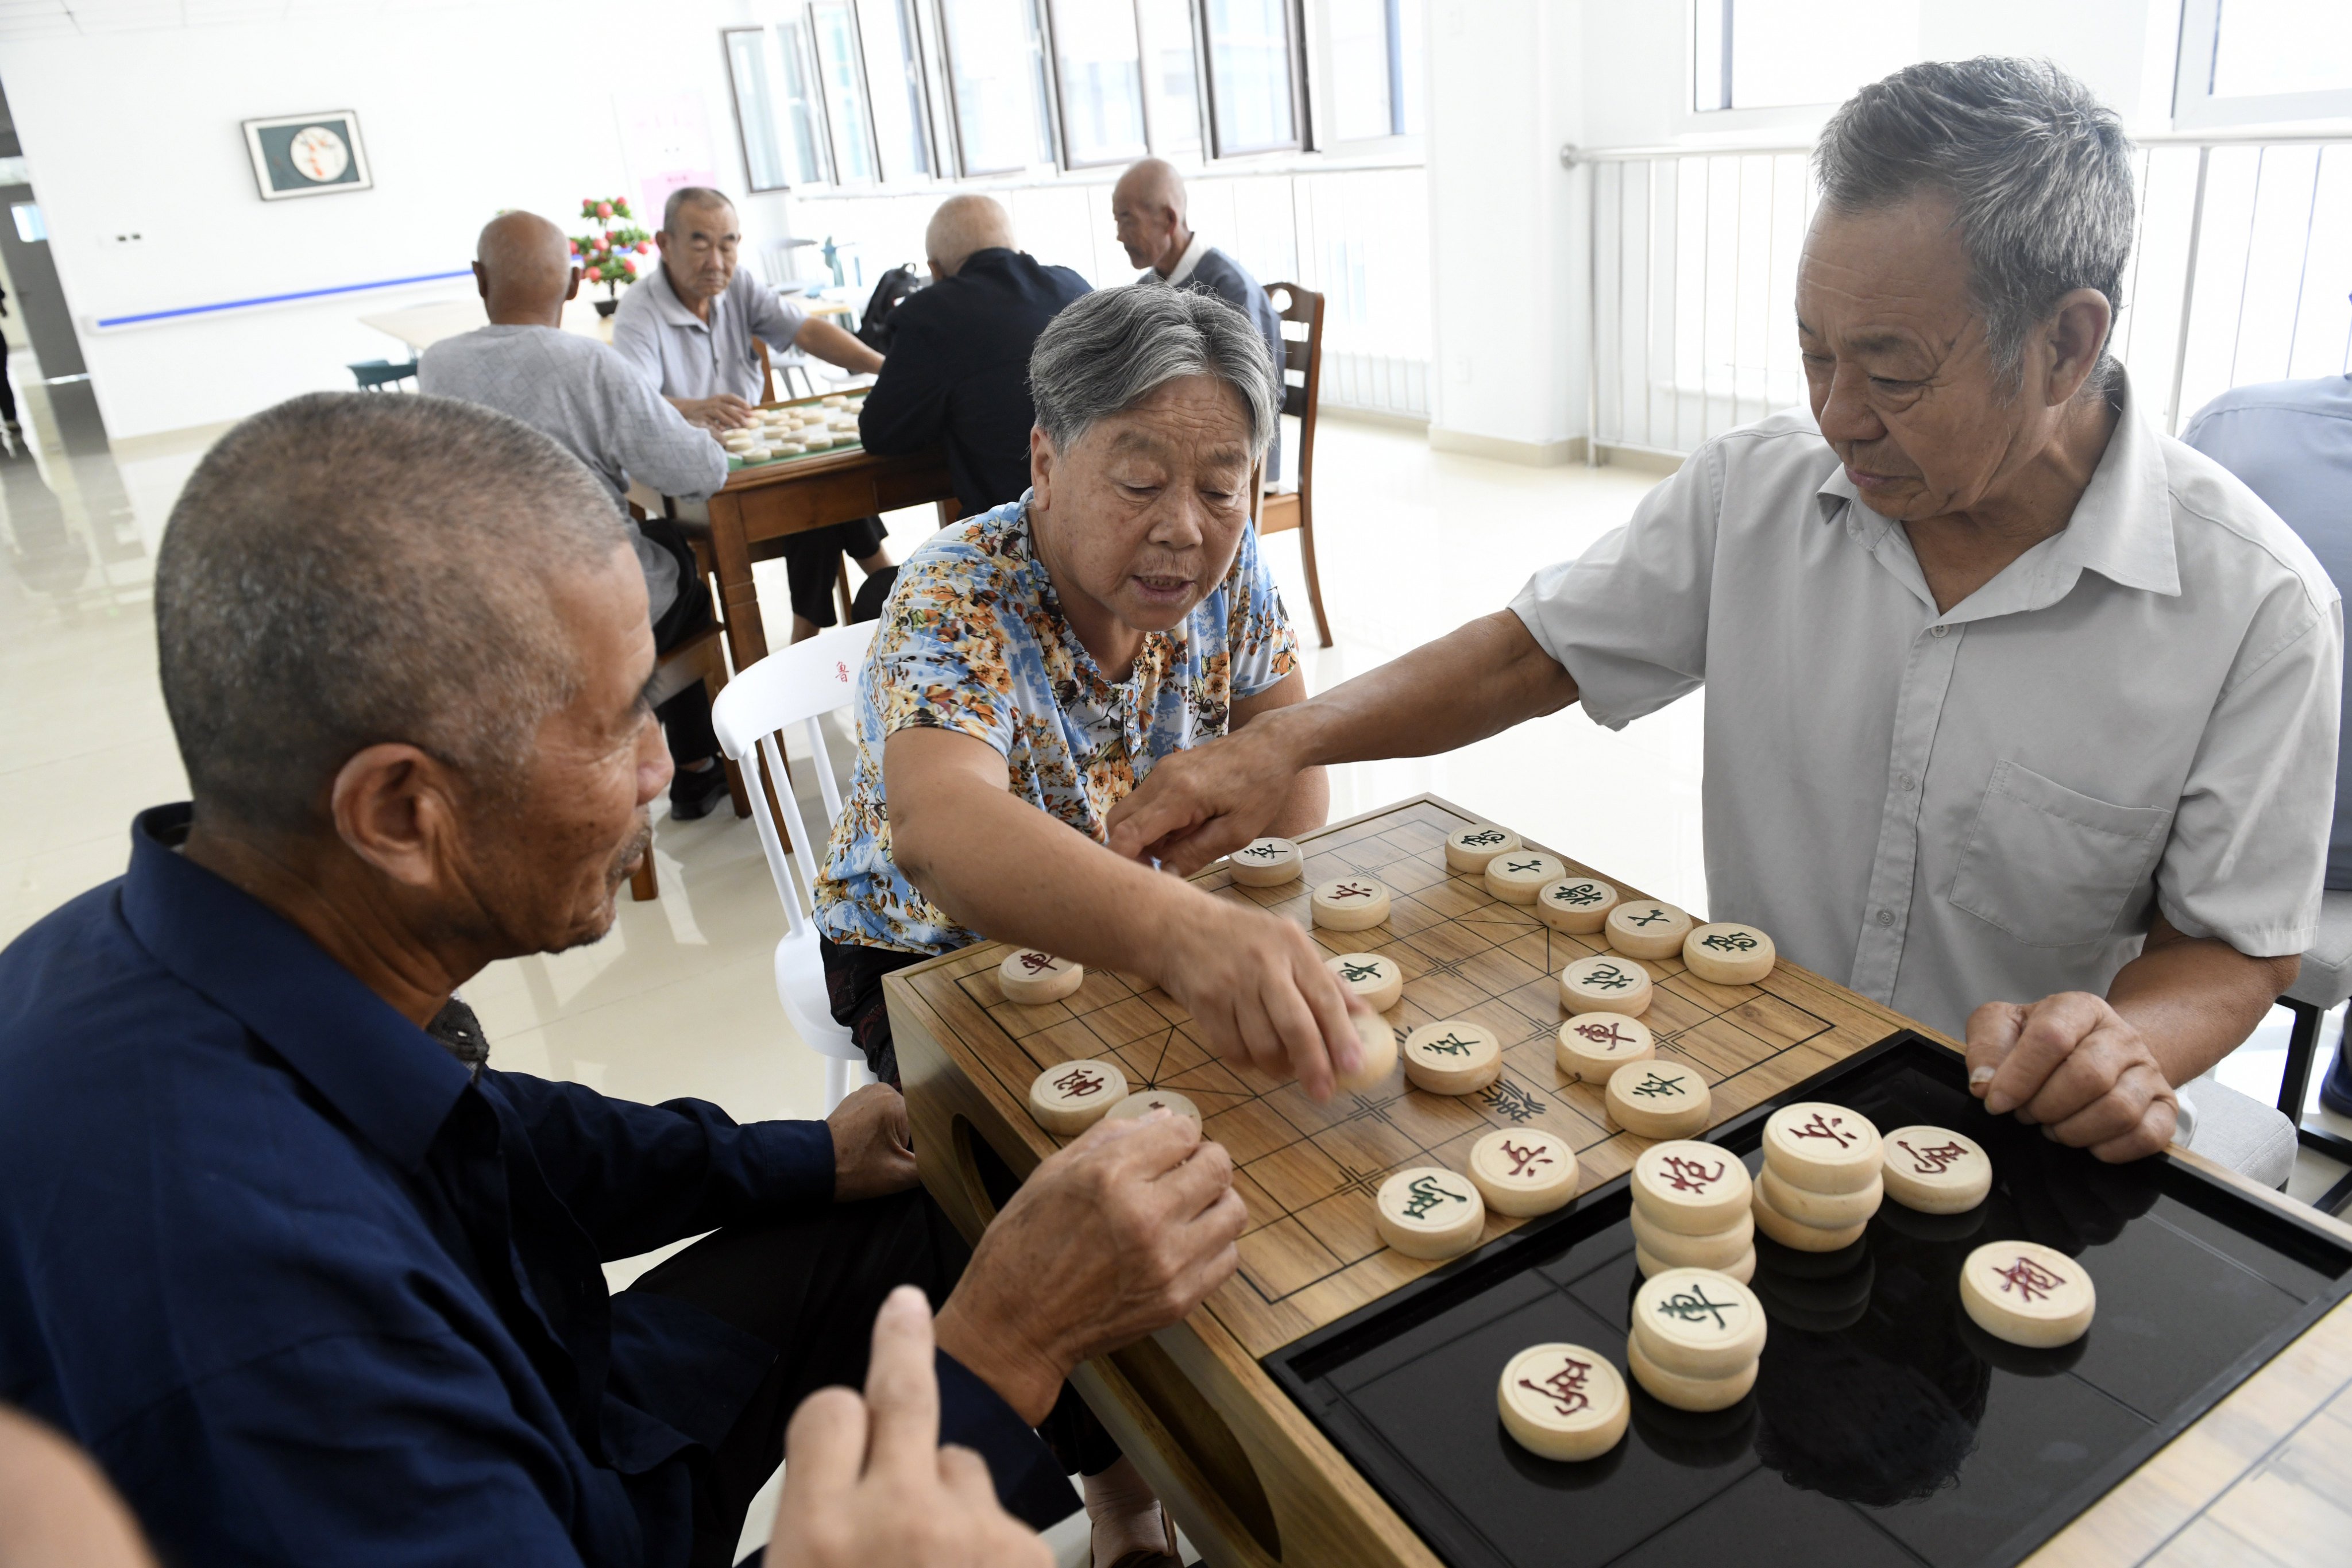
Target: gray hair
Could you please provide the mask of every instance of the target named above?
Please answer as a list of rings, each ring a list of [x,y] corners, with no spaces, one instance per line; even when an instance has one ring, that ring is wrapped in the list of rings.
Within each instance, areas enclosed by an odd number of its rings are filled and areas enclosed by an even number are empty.
[[[1181,377],[1209,374],[1238,394],[1247,416],[1254,455],[1264,453],[1272,438],[1279,411],[1277,375],[1266,343],[1248,318],[1222,299],[1202,290],[1145,283],[1097,290],[1072,302],[1050,321],[1034,346],[1028,371],[1037,425],[1061,451],[1067,451],[1095,422],[1129,409],[1159,387]]]
[[[573,649],[547,590],[552,577],[606,565],[628,542],[610,489],[552,439],[506,416],[466,403],[422,395],[322,394],[299,397],[241,422],[205,456],[174,505],[158,552],[154,590],[161,687],[199,811],[259,828],[300,832],[319,826],[332,776],[353,753],[373,744],[404,741],[444,761],[491,801],[513,798],[541,721],[578,691]]]
[[[733,201],[724,192],[709,187],[688,185],[676,188],[669,193],[664,204],[662,227],[664,232],[676,234],[678,214],[687,206],[726,206],[731,211],[735,210]]]
[[[2136,216],[2130,144],[2116,116],[2078,81],[2044,61],[1984,57],[1960,62],[1916,64],[1861,89],[1832,114],[1814,152],[1815,170],[1825,205],[1850,214],[1899,203],[1927,188],[1948,195],[1969,260],[1974,304],[1986,321],[1997,374],[2015,384],[2026,342],[2070,290],[2097,289],[2118,311]],[[2095,384],[2104,384],[2111,363],[2103,352]]]

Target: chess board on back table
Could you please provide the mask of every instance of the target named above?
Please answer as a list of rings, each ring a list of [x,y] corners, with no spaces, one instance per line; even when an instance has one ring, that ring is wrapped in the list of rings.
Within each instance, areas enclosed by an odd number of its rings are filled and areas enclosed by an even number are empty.
[[[1239,1272],[1184,1323],[1081,1371],[1081,1388],[1135,1412],[1136,1432],[1113,1428],[1125,1445],[1154,1427],[1175,1440],[1160,1456],[1179,1517],[1216,1563],[1427,1563],[1435,1561],[1265,1377],[1258,1359],[1441,1267],[1387,1249],[1372,1226],[1373,1194],[1391,1170],[1429,1163],[1464,1170],[1470,1144],[1496,1128],[1544,1126],[1578,1149],[1584,1191],[1623,1173],[1648,1141],[1610,1128],[1598,1086],[1563,1082],[1555,1064],[1559,969],[1606,943],[1545,927],[1529,908],[1494,899],[1478,878],[1448,871],[1444,838],[1479,818],[1433,795],[1423,795],[1304,836],[1305,877],[1276,889],[1233,886],[1221,868],[1200,874],[1200,885],[1308,925],[1308,889],[1339,877],[1374,877],[1392,892],[1391,919],[1367,931],[1311,931],[1327,953],[1370,952],[1393,958],[1406,976],[1402,1001],[1385,1016],[1402,1032],[1446,1017],[1483,1024],[1505,1041],[1503,1073],[1487,1090],[1454,1100],[1410,1089],[1401,1070],[1375,1090],[1316,1103],[1296,1085],[1213,1057],[1177,1002],[1147,983],[1094,970],[1067,1001],[1029,1007],[1004,1001],[994,978],[1008,948],[986,942],[892,974],[885,984],[925,1184],[969,1235],[976,1236],[1012,1184],[1064,1142],[1027,1113],[1027,1089],[1043,1068],[1076,1058],[1117,1060],[1131,1086],[1176,1089],[1201,1108],[1205,1133],[1230,1150],[1249,1216]],[[1645,1015],[1663,1056],[1690,1062],[1708,1079],[1717,1122],[1759,1103],[1908,1024],[1891,1011],[1785,961],[1760,985],[1718,986],[1698,980],[1677,959],[1645,961],[1655,992]],[[1646,894],[1549,846],[1532,844],[1635,899]],[[1481,1245],[1529,1222],[1490,1214]]]

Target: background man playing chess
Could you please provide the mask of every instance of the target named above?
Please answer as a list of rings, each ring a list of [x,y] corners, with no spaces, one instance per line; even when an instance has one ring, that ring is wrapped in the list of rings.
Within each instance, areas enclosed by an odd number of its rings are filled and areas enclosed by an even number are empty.
[[[748,425],[763,389],[755,338],[775,353],[795,348],[856,374],[874,374],[882,368],[883,357],[835,324],[810,315],[739,266],[740,222],[730,200],[715,189],[688,186],[670,192],[656,239],[661,263],[623,293],[613,321],[612,346],[690,422],[717,432]],[[868,577],[860,593],[859,618],[867,618],[889,588],[891,563],[879,518],[866,518],[791,535],[781,542],[793,613],[793,642],[835,623],[832,595],[838,560],[845,552]]]
[[[303,397],[240,424],[204,458],[174,507],[155,566],[160,679],[194,797],[135,820],[130,872],[54,911],[0,952],[0,1389],[90,1449],[166,1561],[194,1563],[730,1564],[748,1502],[776,1466],[794,1408],[821,1385],[867,1384],[866,1410],[837,1392],[796,1424],[784,1560],[831,1563],[1035,1562],[1035,1552],[938,1436],[979,1451],[1005,1508],[1039,1525],[1069,1513],[1073,1493],[1036,1426],[1087,1472],[1099,1559],[1174,1568],[1157,1504],[1062,1382],[1074,1363],[1176,1321],[1232,1273],[1244,1215],[1225,1152],[1169,1115],[1097,1127],[1037,1168],[971,1255],[916,1184],[903,1102],[882,1085],[851,1095],[826,1121],[737,1122],[701,1100],[642,1105],[498,1068],[456,988],[497,958],[572,948],[604,935],[671,767],[643,694],[656,664],[643,577],[604,482],[542,434],[447,398]],[[614,1297],[600,1265],[709,1232]]]
[[[1352,1066],[1359,1048],[1341,985],[1299,926],[1139,868],[1101,847],[1109,812],[1143,777],[1200,741],[1253,725],[1305,697],[1294,636],[1249,525],[1249,477],[1276,417],[1273,365],[1247,319],[1213,296],[1167,289],[1097,290],[1067,306],[1043,331],[1032,357],[1031,489],[1018,500],[935,534],[907,563],[859,678],[855,776],[814,895],[834,1011],[887,1082],[898,1072],[880,988],[884,974],[989,935],[1092,965],[1147,975],[1189,1009],[1213,1049],[1328,1093],[1334,1051]],[[1268,832],[1300,833],[1324,822],[1328,791],[1318,768],[1286,777],[1264,805]]]
[[[1266,343],[1279,379],[1283,351],[1279,320],[1264,288],[1245,268],[1190,226],[1188,196],[1182,177],[1170,162],[1149,157],[1127,168],[1113,188],[1112,202],[1116,236],[1132,265],[1145,269],[1137,282],[1213,292],[1246,316]],[[1268,445],[1265,464],[1269,482],[1281,475],[1281,446],[1278,427]]]
[[[1202,750],[1169,760],[1116,812],[1112,847],[1188,871],[1258,834],[1298,770],[1333,762],[1443,752],[1575,701],[1613,728],[1708,683],[1705,827],[1711,914],[1767,926],[1785,955],[1968,1042],[1972,1082],[1985,1102],[2111,1161],[2153,1153],[2175,1135],[2178,1092],[2242,1041],[2293,976],[2316,920],[2335,766],[2342,623],[2336,594],[2309,552],[2242,484],[2156,428],[2106,348],[2134,229],[2130,150],[2113,114],[2047,65],[1990,58],[1911,67],[1859,92],[1825,127],[1815,156],[1823,196],[1801,263],[1795,314],[1811,405],[1711,440],[1583,558],[1539,571],[1507,609]],[[2191,1146],[2273,1184],[2291,1170],[2295,1141],[2284,1118],[2206,1079]]]
[[[710,597],[689,545],[668,519],[649,519],[641,526],[628,516],[625,500],[632,478],[661,494],[698,500],[725,483],[726,453],[645,384],[608,347],[562,329],[562,306],[577,293],[581,274],[560,228],[535,214],[509,211],[491,220],[480,232],[473,268],[490,324],[430,346],[418,363],[419,391],[483,405],[529,424],[562,444],[608,484],[644,574],[657,654],[665,654],[712,624]],[[657,709],[677,769],[669,792],[672,818],[690,821],[707,815],[729,794],[706,688],[695,681]]]

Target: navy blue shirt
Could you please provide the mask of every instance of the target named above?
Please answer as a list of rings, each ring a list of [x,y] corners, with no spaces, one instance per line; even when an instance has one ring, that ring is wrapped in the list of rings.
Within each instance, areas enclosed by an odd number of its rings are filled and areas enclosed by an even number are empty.
[[[282,918],[169,847],[189,818],[183,805],[140,816],[128,875],[73,900],[0,952],[0,1396],[53,1423],[90,1449],[164,1555],[194,1563],[599,1564],[682,1563],[691,1542],[690,1454],[723,1436],[774,1359],[774,1348],[686,1302],[642,1291],[608,1296],[600,1265],[795,1202],[830,1202],[834,1149],[824,1122],[736,1123],[707,1102],[634,1105],[570,1084],[466,1067]],[[1036,1436],[972,1374],[941,1356],[943,1436],[982,1450],[1015,1511],[1048,1523],[1072,1499]]]
[[[1021,497],[1030,488],[1029,437],[1035,416],[1028,383],[1028,364],[1036,339],[1055,315],[1090,288],[1070,268],[1041,265],[1026,253],[992,247],[971,254],[955,274],[908,297],[890,319],[892,334],[887,357],[860,413],[861,439],[867,449],[882,454],[909,454],[941,444],[961,512],[969,518]]]

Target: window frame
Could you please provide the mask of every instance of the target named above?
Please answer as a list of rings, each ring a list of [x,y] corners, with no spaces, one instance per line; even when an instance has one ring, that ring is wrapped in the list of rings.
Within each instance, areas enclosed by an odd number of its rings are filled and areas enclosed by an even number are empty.
[[[863,114],[866,148],[875,174],[870,180],[851,182],[843,179],[840,152],[840,128],[835,125],[836,102],[831,77],[827,72],[817,34],[816,8],[821,0],[804,0],[802,9],[807,29],[806,44],[811,55],[817,96],[824,122],[831,178],[825,183],[832,189],[856,190],[879,187],[885,183],[879,138],[874,117],[872,79],[864,41],[862,17],[855,0],[822,0],[837,6],[847,18],[850,46],[855,55],[854,68],[864,96],[859,107]]]
[[[1043,29],[1053,124],[1052,136],[1058,168],[1064,171],[1118,166],[1134,163],[1136,158],[1120,156],[1080,160],[1073,154],[1066,110],[1066,88],[1062,77],[1062,57],[1058,41],[1058,6],[1069,4],[1100,5],[1125,4],[1136,48],[1133,57],[1138,112],[1142,132],[1144,156],[1154,155],[1157,146],[1145,71],[1143,19],[1135,0],[1038,0],[1037,12]]]
[[[920,141],[925,168],[894,174],[893,164],[903,158],[903,153],[885,155],[879,123],[873,107],[877,99],[873,62],[864,37],[863,0],[850,0],[858,30],[858,46],[867,92],[869,126],[875,141],[877,174],[877,189],[939,183],[943,177],[938,128],[933,121],[930,59],[923,33],[925,7],[921,0],[878,0],[897,13],[901,47],[908,58],[890,60],[890,83],[894,91],[912,91],[909,111],[913,132]],[[911,69],[911,80],[904,79]]]
[[[1343,137],[1339,132],[1336,95],[1329,91],[1316,95],[1317,109],[1329,122],[1317,128],[1314,150],[1336,156],[1388,156],[1405,152],[1419,153],[1423,149],[1426,131],[1396,130],[1369,137]],[[1332,80],[1334,43],[1331,14],[1333,0],[1311,0],[1311,50],[1306,68],[1309,79],[1319,79],[1328,84]],[[1389,97],[1391,126],[1396,126],[1402,118],[1405,63],[1398,57],[1403,52],[1404,37],[1401,29],[1389,39]],[[1419,64],[1426,70],[1426,51],[1424,47]],[[1423,82],[1423,112],[1426,116],[1426,86]]]
[[[1294,132],[1292,141],[1230,151],[1223,146],[1217,109],[1215,68],[1209,34],[1208,0],[1192,0],[1196,70],[1201,85],[1204,160],[1210,163],[1318,152],[1307,81],[1308,68],[1303,0],[1281,0],[1288,38],[1289,84]]]
[[[767,24],[722,26],[719,29],[723,68],[726,73],[738,133],[738,147],[745,176],[745,187],[749,194],[764,194],[795,188],[789,177],[775,184],[761,185],[751,152],[740,87],[738,82],[734,50],[730,40],[736,35],[750,34],[765,38]],[[777,154],[780,164],[786,158],[781,148]],[[773,135],[772,112],[771,108],[769,130]]]
[[[966,151],[961,103],[957,90],[951,32],[945,11],[952,0],[930,0],[938,26],[938,58],[947,109],[947,123],[955,154],[957,180],[1016,177],[1044,167],[1061,168],[1062,140],[1057,82],[1047,8],[1037,0],[1015,0],[1029,10],[1031,25],[1045,51],[1043,107],[1050,121],[1043,129],[1053,156],[1047,162],[1031,162],[1007,167],[975,170],[971,166]]]
[[[2172,124],[2176,130],[2189,131],[2352,118],[2352,88],[2312,91],[2216,96],[2211,89],[2225,8],[2221,0],[2183,0],[2172,102]]]

